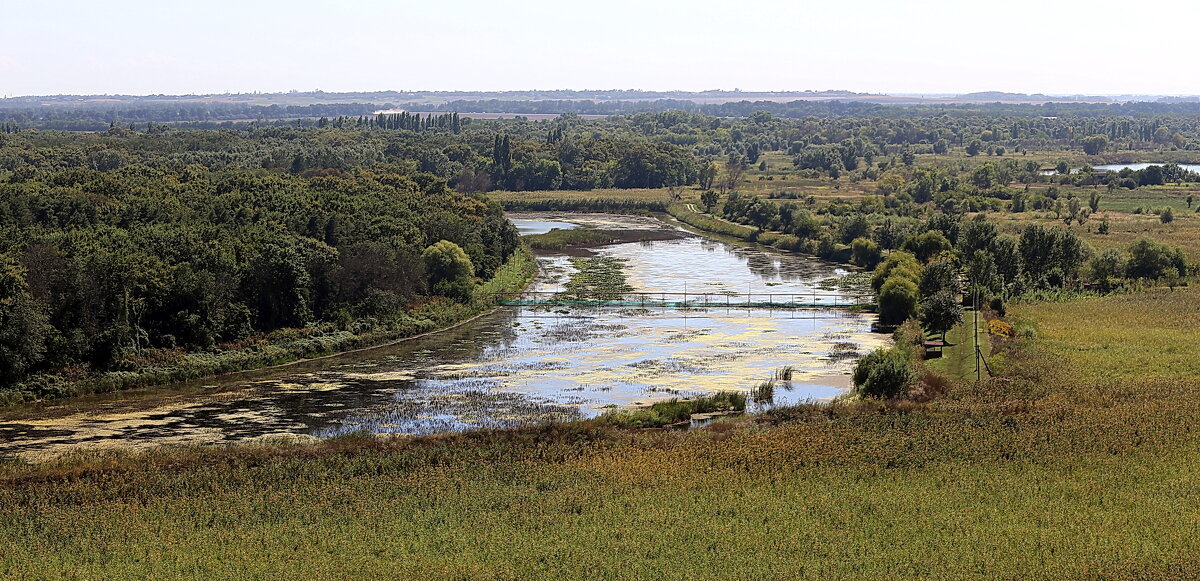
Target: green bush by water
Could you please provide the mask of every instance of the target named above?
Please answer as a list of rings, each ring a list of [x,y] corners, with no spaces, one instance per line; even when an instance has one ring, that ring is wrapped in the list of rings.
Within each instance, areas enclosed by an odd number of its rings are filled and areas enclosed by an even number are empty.
[[[721,392],[710,396],[686,400],[674,399],[656,403],[643,408],[612,411],[602,417],[603,422],[621,427],[638,428],[660,427],[686,421],[694,414],[746,410],[746,396],[738,392]]]

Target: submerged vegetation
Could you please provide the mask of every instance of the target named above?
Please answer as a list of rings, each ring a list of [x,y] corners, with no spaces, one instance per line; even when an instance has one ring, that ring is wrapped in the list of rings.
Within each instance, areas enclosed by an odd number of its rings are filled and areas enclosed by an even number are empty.
[[[573,300],[585,301],[592,300],[617,300],[624,294],[633,290],[626,280],[623,259],[602,256],[586,258],[574,257],[569,260],[575,269],[564,286],[563,295]]]

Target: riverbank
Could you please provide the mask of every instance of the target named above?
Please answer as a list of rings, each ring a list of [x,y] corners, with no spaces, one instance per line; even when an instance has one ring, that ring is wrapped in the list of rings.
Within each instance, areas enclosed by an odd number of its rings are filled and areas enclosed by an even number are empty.
[[[0,390],[0,407],[168,384],[250,371],[258,371],[390,345],[463,324],[496,308],[494,294],[500,292],[517,292],[522,290],[536,277],[537,265],[530,248],[522,246],[509,258],[492,279],[476,287],[471,301],[465,304],[442,298],[432,298],[390,321],[365,320],[351,321],[344,324],[324,323],[301,329],[284,329],[229,345],[218,351],[189,353],[178,350],[148,350],[139,356],[142,366],[138,369],[110,372],[97,376],[69,373],[39,376],[6,390]]]
[[[733,237],[783,250],[791,251],[816,257],[835,263],[851,265],[851,249],[849,245],[834,243],[825,248],[821,247],[815,240],[803,240],[795,236],[767,230],[762,230],[733,222],[701,211],[693,204],[674,203],[667,206],[667,213],[681,222],[700,230]]]
[[[261,437],[325,438],[361,432],[423,434],[526,425],[586,418],[675,398],[699,398],[721,392],[747,393],[790,366],[794,381],[779,383],[771,403],[754,402],[755,410],[830,399],[846,391],[854,359],[889,339],[870,332],[872,316],[843,309],[805,310],[737,307],[730,309],[714,304],[712,308],[619,308],[519,306],[497,310],[445,330],[381,348],[207,379],[0,411],[0,454],[41,462],[75,450],[253,442]],[[714,235],[688,233],[672,219],[598,214],[512,215],[519,228],[547,230],[553,226],[625,233],[617,243],[585,249],[596,258],[572,261],[569,250],[552,252],[538,258],[543,273],[531,288],[542,293],[564,293],[577,283],[599,284],[608,279],[581,266],[620,266],[626,285],[645,293],[683,291],[715,299],[752,290],[755,297],[819,296],[833,308],[836,293],[853,291],[833,284],[848,272],[818,260]],[[479,289],[480,294],[497,290],[499,282]]]

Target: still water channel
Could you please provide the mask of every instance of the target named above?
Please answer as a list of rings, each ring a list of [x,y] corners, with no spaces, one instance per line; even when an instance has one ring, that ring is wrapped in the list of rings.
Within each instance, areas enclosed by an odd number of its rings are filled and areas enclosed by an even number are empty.
[[[1142,170],[1153,165],[1165,165],[1162,163],[1129,163],[1127,164],[1111,164],[1094,166],[1094,169],[1118,172],[1127,168],[1135,171]],[[1181,168],[1187,171],[1200,172],[1200,165],[1192,164],[1178,164]]]
[[[505,307],[457,328],[378,349],[213,380],[112,394],[0,412],[0,452],[37,460],[78,449],[234,442],[265,438],[313,439],[355,432],[423,434],[591,417],[616,407],[725,390],[747,390],[772,377],[777,368],[794,366],[793,381],[776,387],[774,405],[834,397],[849,387],[848,372],[859,355],[886,342],[883,336],[870,333],[873,316],[833,308],[789,310],[714,307],[707,309],[564,307]],[[723,294],[748,292],[759,297],[831,293],[829,280],[849,274],[842,267],[799,256],[680,231],[678,239],[618,244],[594,249],[596,255],[623,259],[630,283],[637,291],[707,293],[717,302]],[[678,230],[656,219],[601,215],[512,215],[523,234],[572,227],[630,230]],[[531,289],[548,292],[560,290],[574,269],[568,256],[540,255],[541,273]]]

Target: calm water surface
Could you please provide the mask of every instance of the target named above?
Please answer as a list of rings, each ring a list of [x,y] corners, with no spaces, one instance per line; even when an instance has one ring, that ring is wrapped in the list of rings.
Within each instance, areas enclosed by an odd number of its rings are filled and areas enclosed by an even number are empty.
[[[777,387],[775,405],[836,396],[848,386],[847,374],[858,355],[885,343],[885,337],[868,332],[874,316],[833,309],[773,310],[718,308],[705,310],[506,307],[458,328],[393,346],[220,380],[125,392],[32,408],[5,410],[0,417],[0,453],[41,458],[75,450],[99,447],[147,447],[164,444],[237,442],[267,437],[316,438],[356,432],[423,434],[596,416],[613,407],[724,390],[747,390],[772,377],[775,370],[788,364],[797,370],[792,382]],[[678,240],[613,245],[595,252],[625,260],[631,285],[640,291],[707,293],[737,292],[780,296],[815,292],[822,281],[848,273],[839,267],[804,257],[689,234]],[[512,217],[525,233],[565,227],[648,229],[674,228],[653,219],[598,215],[525,215]],[[574,269],[566,256],[540,256],[543,272],[532,288],[558,291]]]
[[[1152,165],[1164,165],[1164,163],[1131,163],[1129,164],[1113,164],[1093,166],[1096,169],[1111,171],[1120,171],[1123,169],[1128,168],[1135,171],[1144,169]],[[1196,172],[1200,172],[1200,165],[1192,164],[1179,164],[1184,170]]]

